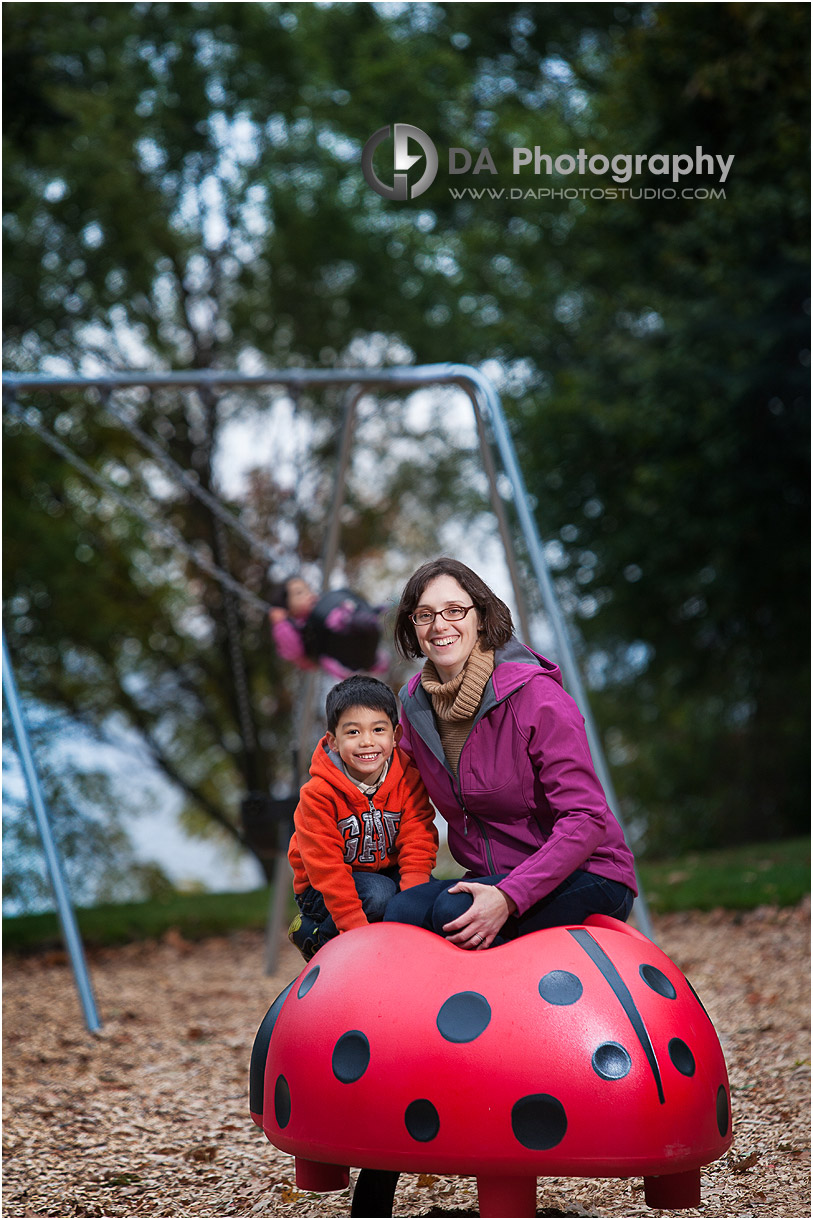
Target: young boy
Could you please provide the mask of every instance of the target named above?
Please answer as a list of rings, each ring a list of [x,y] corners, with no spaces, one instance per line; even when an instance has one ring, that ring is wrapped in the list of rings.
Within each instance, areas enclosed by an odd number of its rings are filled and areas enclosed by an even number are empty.
[[[401,733],[396,697],[385,683],[366,675],[353,675],[332,688],[326,699],[327,732],[314,751],[309,779],[300,792],[288,857],[294,872],[295,898],[300,911],[290,926],[289,938],[308,960],[330,939],[345,931],[381,920],[388,900],[397,892],[427,882],[435,863],[438,841],[433,810],[416,769],[396,745]]]

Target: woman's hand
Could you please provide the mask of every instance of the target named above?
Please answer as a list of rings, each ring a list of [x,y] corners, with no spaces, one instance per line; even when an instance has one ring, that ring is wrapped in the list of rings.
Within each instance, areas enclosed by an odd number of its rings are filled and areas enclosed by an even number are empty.
[[[462,916],[444,926],[443,931],[451,943],[465,949],[484,949],[490,947],[506,920],[517,911],[516,903],[496,886],[474,882],[460,881],[449,889],[450,893],[466,892],[471,894],[473,899],[471,906]]]

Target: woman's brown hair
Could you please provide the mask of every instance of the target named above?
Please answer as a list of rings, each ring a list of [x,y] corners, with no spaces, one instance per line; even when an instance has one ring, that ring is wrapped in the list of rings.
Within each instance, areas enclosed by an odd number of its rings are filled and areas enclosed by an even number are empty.
[[[409,579],[402,593],[396,616],[394,635],[396,650],[405,658],[417,658],[422,655],[414,625],[410,617],[418,605],[427,585],[437,577],[448,576],[454,579],[470,597],[481,617],[484,644],[486,648],[499,648],[506,644],[514,633],[510,609],[492,591],[477,574],[460,561],[446,557],[441,557],[423,564]]]

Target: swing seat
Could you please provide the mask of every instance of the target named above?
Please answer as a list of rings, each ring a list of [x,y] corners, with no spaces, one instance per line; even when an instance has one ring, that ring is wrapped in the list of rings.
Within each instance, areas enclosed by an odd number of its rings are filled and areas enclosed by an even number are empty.
[[[261,792],[250,792],[241,801],[240,813],[243,836],[249,848],[261,857],[271,858],[286,850],[288,841],[293,830],[293,817],[299,798],[298,794],[278,799]]]
[[[732,1141],[728,1079],[723,1055],[712,1023],[682,972],[650,940],[621,922],[606,918],[534,933],[483,953],[465,952],[425,929],[383,922],[348,932],[328,943],[274,1002],[257,1034],[251,1061],[251,1114],[273,1145],[296,1157],[296,1183],[305,1190],[338,1190],[347,1185],[349,1168],[476,1176],[482,1216],[534,1216],[537,1176],[643,1177],[648,1205],[660,1208],[696,1207],[700,1201],[700,1168],[722,1156]]]

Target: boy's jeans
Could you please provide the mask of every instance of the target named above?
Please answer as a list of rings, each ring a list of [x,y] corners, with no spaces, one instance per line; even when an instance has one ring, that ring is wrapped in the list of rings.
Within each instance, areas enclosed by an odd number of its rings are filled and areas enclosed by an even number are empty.
[[[353,879],[365,914],[369,922],[382,921],[388,901],[398,892],[400,879],[398,868],[393,868],[377,872],[353,869]],[[338,935],[339,931],[325,904],[322,894],[311,886],[294,897],[302,914],[313,920],[318,926],[318,940],[320,944]]]

